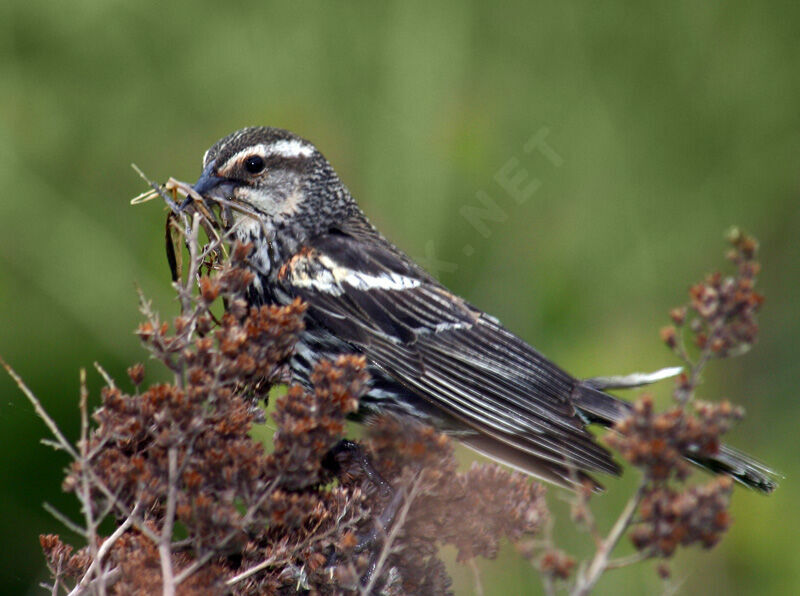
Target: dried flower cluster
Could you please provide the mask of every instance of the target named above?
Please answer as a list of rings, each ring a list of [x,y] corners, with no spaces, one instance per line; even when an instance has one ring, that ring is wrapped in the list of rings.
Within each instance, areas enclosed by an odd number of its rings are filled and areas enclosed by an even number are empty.
[[[707,549],[716,545],[730,525],[731,519],[728,509],[734,481],[727,477],[719,477],[702,486],[691,487],[681,492],[663,486],[649,491],[644,496],[639,508],[641,522],[631,531],[631,540],[637,549],[651,556],[666,557],[672,556],[678,546],[689,546],[697,542]]]
[[[756,278],[762,267],[757,260],[758,242],[735,227],[728,233],[728,241],[732,245],[726,257],[737,267],[734,275],[724,276],[718,271],[708,275],[703,282],[693,285],[689,292],[690,300],[688,304],[671,310],[670,314],[673,324],[661,329],[661,338],[676,355],[691,366],[692,362],[683,341],[683,332],[687,327],[693,343],[701,352],[697,360],[701,370],[708,359],[736,356],[748,351],[757,340],[758,328],[756,317],[764,301],[764,296],[755,291]],[[697,381],[684,376],[676,388],[676,399],[680,402],[686,402]]]
[[[248,307],[243,295],[253,275],[244,266],[252,248],[238,244],[213,276],[198,275],[203,253],[195,246],[188,281],[176,284],[183,311],[168,325],[143,301],[145,320],[136,331],[151,355],[174,373],[175,381],[140,390],[145,374],[143,365],[134,365],[127,371],[136,391],[126,393],[107,377],[101,405],[85,428],[63,487],[77,496],[86,512],[85,546],[76,552],[53,534],[40,537],[56,591],[128,593],[226,593],[257,594],[308,590],[321,593],[363,592],[443,594],[449,592],[450,580],[438,555],[439,545],[454,544],[461,560],[496,555],[501,538],[515,540],[538,533],[548,516],[541,487],[523,476],[492,465],[477,465],[459,474],[449,439],[432,429],[391,417],[372,419],[362,453],[348,461],[347,451],[336,456],[336,465],[330,465],[331,454],[344,435],[346,417],[355,411],[368,382],[364,358],[352,355],[316,365],[310,389],[293,385],[275,401],[274,451],[268,453],[249,431],[264,418],[258,402],[279,381],[303,324],[304,305]],[[117,521],[113,535],[100,537],[97,526],[109,516]],[[364,457],[384,485],[379,487],[364,466]],[[226,307],[219,318],[211,310],[221,298]]]
[[[298,490],[319,484],[329,478],[329,472],[323,468],[323,461],[328,453],[343,436],[345,428],[345,416],[357,410],[359,397],[363,394],[368,377],[365,371],[366,362],[362,356],[341,357],[336,363],[322,361],[312,375],[313,393],[304,391],[298,384],[290,387],[287,393],[277,399],[274,417],[279,427],[273,438],[274,450],[268,457],[267,464],[272,475],[281,479],[281,487],[290,490]]]
[[[614,427],[616,432],[607,436],[607,442],[619,452],[629,462],[643,470],[646,478],[654,482],[664,482],[673,477],[684,481],[690,473],[690,468],[683,454],[691,453],[701,457],[717,453],[720,443],[720,435],[729,430],[733,423],[743,417],[743,410],[732,406],[726,401],[715,404],[704,402],[694,403],[695,415],[688,413],[684,407],[676,406],[662,413],[656,413],[652,396],[646,395],[636,401],[632,414]]]
[[[577,560],[554,546],[543,487],[495,465],[475,465],[459,473],[451,441],[431,428],[391,415],[368,420],[366,439],[360,444],[340,441],[369,381],[363,357],[347,356],[317,364],[308,387],[293,385],[275,400],[273,451],[250,437],[253,426],[265,421],[259,402],[285,377],[285,365],[303,328],[304,305],[249,307],[244,295],[253,278],[247,266],[252,247],[236,243],[228,259],[219,259],[224,243],[212,216],[196,212],[190,217],[176,209],[167,220],[189,247],[188,272],[181,272],[180,251],[168,251],[182,313],[168,325],[142,301],[145,320],[136,331],[153,358],[173,373],[174,381],[140,390],[146,374],[140,363],[127,370],[135,391],[127,394],[107,376],[101,405],[89,421],[84,381],[81,396],[82,432],[76,447],[67,441],[21,380],[9,370],[54,434],[56,445],[74,459],[63,485],[79,499],[85,519],[79,525],[57,515],[86,541],[77,552],[54,534],[39,537],[52,577],[51,593],[273,594],[278,593],[447,594],[452,583],[437,552],[441,545],[454,545],[459,562],[496,555],[502,538],[516,543],[541,573],[548,595],[562,587],[577,595],[588,594],[605,570],[649,558],[669,558],[679,546],[715,546],[732,522],[728,510],[733,483],[725,477],[687,489],[687,454],[700,458],[717,453],[721,436],[743,413],[729,404],[695,403],[689,412],[703,366],[712,358],[736,355],[754,343],[758,328],[754,318],[763,300],[753,289],[759,268],[756,242],[738,231],[730,235],[736,276],[711,275],[690,290],[690,305],[671,310],[672,325],[663,329],[660,336],[689,368],[677,379],[674,408],[658,414],[649,395],[642,398],[608,436],[608,442],[643,473],[640,485],[606,537],[600,534],[588,503],[594,488],[588,484],[574,497],[572,521],[593,535],[597,554],[574,572]],[[638,555],[615,562],[610,555],[628,528]],[[682,341],[687,328],[700,355],[692,360]],[[112,535],[102,536],[98,527],[110,517],[114,522]],[[171,180],[170,192],[191,193],[187,185]],[[154,185],[153,197],[160,193],[173,208],[176,200]],[[204,248],[197,239],[203,227],[212,242]],[[658,574],[669,577],[669,568],[661,563]],[[222,301],[225,311],[218,317],[213,312]]]
[[[404,419],[384,415],[369,426],[368,443],[378,470],[387,477],[396,477],[404,471],[421,470],[418,506],[408,512],[406,528],[416,544],[412,550],[418,553],[431,552],[431,546],[437,542],[454,545],[458,552],[458,559],[463,561],[476,556],[493,557],[497,554],[499,539],[505,537],[513,541],[539,531],[549,517],[544,501],[544,488],[521,474],[509,472],[493,464],[473,464],[466,473],[458,473],[451,442],[443,435],[426,426]]]
[[[630,535],[635,548],[646,557],[671,557],[678,546],[688,546],[698,542],[707,548],[714,546],[728,529],[731,520],[728,509],[734,481],[727,477],[715,478],[704,485],[688,487],[683,485],[690,473],[690,467],[682,454],[692,453],[699,459],[717,453],[720,443],[720,437],[742,414],[741,409],[733,408],[727,401],[718,404],[694,403],[695,414],[688,413],[685,407],[675,407],[661,414],[655,414],[652,397],[645,396],[636,402],[633,413],[615,426],[616,434],[610,434],[607,439],[610,444],[619,450],[624,458],[643,471],[643,478],[639,493],[639,517]]]
[[[726,477],[717,478],[699,486],[686,487],[684,483],[690,474],[690,467],[684,457],[688,454],[698,461],[718,453],[721,445],[720,437],[745,415],[743,410],[724,401],[718,403],[696,402],[694,398],[702,370],[711,359],[735,356],[747,350],[757,339],[758,326],[755,318],[764,298],[753,289],[761,265],[757,262],[757,242],[737,229],[727,236],[732,247],[727,256],[736,267],[736,274],[725,277],[717,272],[690,288],[688,305],[672,309],[669,314],[673,324],[661,330],[661,338],[684,362],[688,369],[677,377],[673,394],[677,405],[663,413],[655,413],[652,397],[646,395],[637,401],[630,416],[617,424],[606,440],[628,461],[643,471],[643,479],[637,497],[639,518],[630,534],[633,544],[642,556],[670,558],[678,547],[698,543],[707,548],[714,546],[730,526],[731,519],[728,509],[734,481]],[[684,345],[680,330],[687,328],[698,351],[696,358],[692,358]],[[659,568],[660,576],[669,577],[669,569],[663,563]]]
[[[565,580],[569,578],[575,566],[575,559],[563,551],[556,549],[549,549],[539,558],[539,568],[542,574],[556,580]]]

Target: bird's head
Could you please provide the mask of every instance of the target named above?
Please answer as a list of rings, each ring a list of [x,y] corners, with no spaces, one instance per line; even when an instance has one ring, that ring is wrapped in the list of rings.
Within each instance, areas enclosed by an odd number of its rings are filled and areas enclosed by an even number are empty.
[[[224,199],[242,207],[238,217],[258,217],[264,223],[275,225],[291,224],[295,228],[307,228],[308,233],[333,222],[351,207],[352,200],[327,161],[313,144],[286,130],[268,127],[251,127],[237,131],[215,143],[204,155],[202,174],[193,187],[198,194],[209,200]]]

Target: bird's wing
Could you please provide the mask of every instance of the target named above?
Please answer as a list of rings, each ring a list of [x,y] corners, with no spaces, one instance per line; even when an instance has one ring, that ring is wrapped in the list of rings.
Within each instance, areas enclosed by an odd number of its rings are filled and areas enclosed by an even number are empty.
[[[499,322],[447,291],[387,243],[334,232],[317,237],[283,265],[278,274],[278,283],[289,296],[298,296],[308,303],[308,316],[359,351],[409,390],[479,432],[500,442],[507,451],[521,451],[564,470],[601,471],[614,474],[620,471],[607,450],[595,442],[570,401],[576,381],[506,329]],[[475,440],[475,449],[491,451]]]

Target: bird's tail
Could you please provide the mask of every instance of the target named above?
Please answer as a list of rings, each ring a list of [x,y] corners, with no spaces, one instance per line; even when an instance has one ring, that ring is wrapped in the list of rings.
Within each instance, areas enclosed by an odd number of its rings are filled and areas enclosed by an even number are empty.
[[[723,444],[714,455],[701,457],[696,454],[688,453],[683,454],[686,459],[699,466],[716,474],[725,474],[744,485],[764,493],[771,493],[777,486],[777,473],[754,458],[738,450]],[[610,426],[630,415],[633,410],[633,404],[617,398],[593,386],[591,381],[586,381],[577,386],[573,399],[575,405],[588,420],[606,426]]]

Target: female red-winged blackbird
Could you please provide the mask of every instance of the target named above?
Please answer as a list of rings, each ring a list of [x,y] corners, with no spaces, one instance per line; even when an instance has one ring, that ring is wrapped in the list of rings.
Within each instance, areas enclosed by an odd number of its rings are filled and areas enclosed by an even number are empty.
[[[256,276],[247,296],[252,304],[287,303],[298,297],[307,303],[306,327],[290,365],[296,380],[307,385],[311,369],[318,360],[356,351],[366,356],[372,380],[370,389],[361,402],[360,414],[385,410],[414,417],[456,436],[469,447],[533,475],[567,487],[588,477],[586,472],[620,473],[620,467],[605,448],[597,444],[585,427],[592,422],[610,425],[631,413],[631,405],[569,375],[491,317],[450,292],[383,237],[366,218],[327,160],[312,144],[287,131],[265,127],[244,128],[217,142],[203,156],[203,172],[193,189],[208,199],[226,199],[241,205],[247,213],[237,212],[234,236],[256,247],[250,261]],[[686,457],[713,471],[728,474],[745,485],[767,492],[775,487],[767,469],[745,455],[724,445],[714,457]]]

